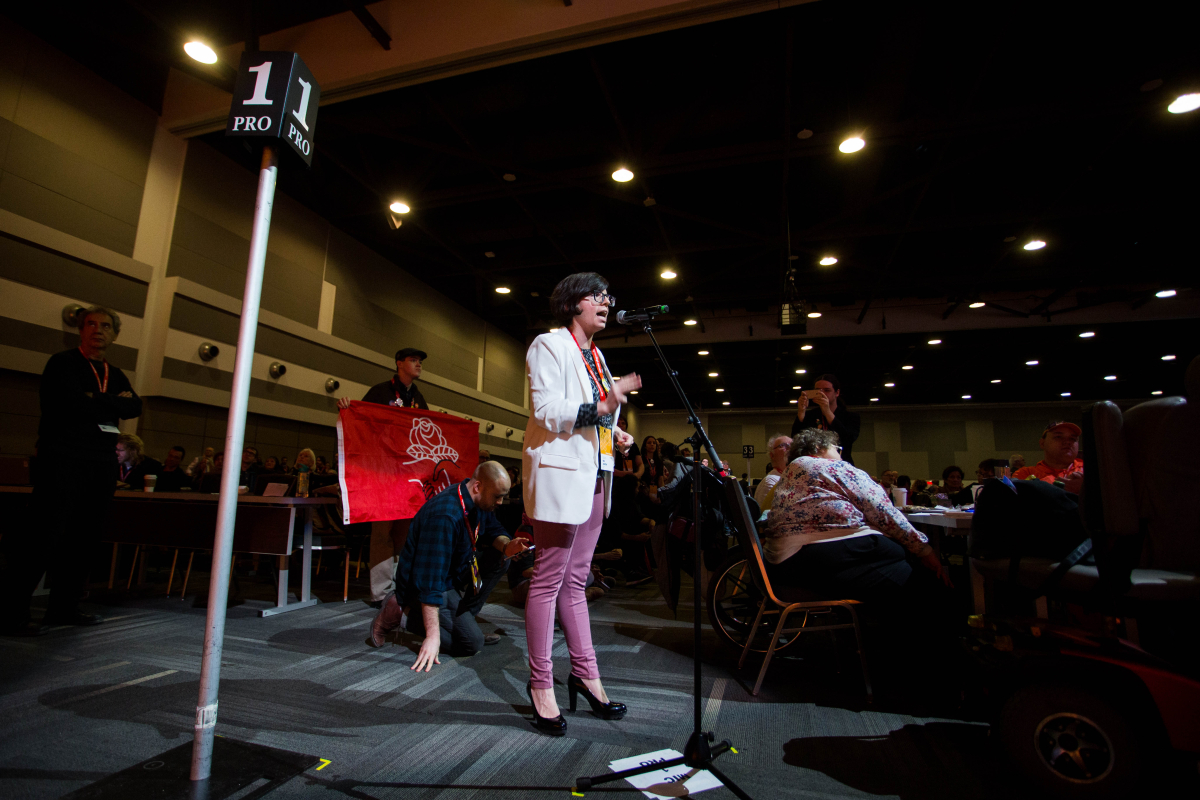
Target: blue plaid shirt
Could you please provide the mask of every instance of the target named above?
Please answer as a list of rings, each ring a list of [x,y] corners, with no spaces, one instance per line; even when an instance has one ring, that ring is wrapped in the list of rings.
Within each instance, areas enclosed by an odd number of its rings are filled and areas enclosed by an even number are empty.
[[[498,535],[508,535],[493,513],[479,510],[472,500],[465,481],[449,487],[425,503],[411,522],[406,542],[400,554],[395,577],[397,599],[402,606],[414,607],[416,603],[439,607],[443,606],[443,595],[468,568],[471,550],[470,532],[479,524],[479,536],[476,549],[490,548]],[[472,528],[468,530],[459,500],[459,488]]]

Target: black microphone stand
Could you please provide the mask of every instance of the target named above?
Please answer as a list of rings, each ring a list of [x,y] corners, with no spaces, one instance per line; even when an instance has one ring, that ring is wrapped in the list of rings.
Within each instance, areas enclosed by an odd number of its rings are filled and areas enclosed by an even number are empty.
[[[728,751],[737,752],[729,740],[725,740],[714,746],[715,733],[702,731],[701,694],[702,690],[701,633],[700,619],[702,606],[701,588],[702,552],[702,474],[701,457],[702,449],[707,450],[713,463],[719,468],[722,462],[678,379],[678,373],[671,368],[653,333],[651,323],[647,318],[643,329],[650,339],[661,363],[688,416],[688,422],[695,429],[692,436],[683,441],[694,447],[693,466],[692,507],[695,532],[694,543],[694,570],[693,574],[694,600],[693,624],[694,644],[693,731],[687,743],[682,757],[657,762],[622,771],[589,777],[577,777],[574,793],[579,794],[595,786],[683,764],[694,770],[706,770],[718,778],[723,785],[743,800],[751,800],[750,796],[741,789],[712,763],[717,757]]]

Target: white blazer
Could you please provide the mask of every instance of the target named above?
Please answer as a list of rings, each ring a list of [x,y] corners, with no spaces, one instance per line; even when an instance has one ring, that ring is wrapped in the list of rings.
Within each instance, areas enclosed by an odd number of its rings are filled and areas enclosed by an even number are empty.
[[[537,336],[527,352],[527,366],[531,395],[531,413],[524,439],[523,462],[523,496],[526,515],[539,521],[576,525],[585,522],[591,514],[599,456],[599,439],[596,426],[574,429],[580,404],[594,402],[591,383],[578,346],[568,328]],[[604,516],[608,516],[611,505],[612,471],[605,471],[604,476]],[[600,366],[612,386],[612,377],[601,354]]]

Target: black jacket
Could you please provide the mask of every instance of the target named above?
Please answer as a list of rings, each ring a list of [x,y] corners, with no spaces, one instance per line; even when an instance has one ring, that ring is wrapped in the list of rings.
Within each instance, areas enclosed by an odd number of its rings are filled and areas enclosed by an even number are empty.
[[[109,364],[107,390],[101,393],[97,377],[104,381],[105,367],[104,362],[90,362],[77,347],[51,356],[43,372],[39,394],[41,415],[38,432],[37,451],[40,459],[59,458],[112,463],[115,471],[117,432],[100,430],[101,424],[114,429],[120,420],[140,416],[143,401],[135,394],[129,398],[118,397],[120,393],[134,390],[121,369]]]
[[[803,419],[797,418],[793,421],[791,432],[793,438],[806,428],[824,428],[837,432],[842,450],[841,455],[843,460],[853,465],[852,446],[859,436],[861,427],[861,420],[860,415],[846,408],[839,402],[833,422],[827,425],[818,405],[811,404]]]
[[[390,380],[371,387],[363,398],[364,402],[386,405],[397,405],[397,395],[405,407],[415,407],[425,410],[429,408],[415,381],[407,388],[394,376]]]

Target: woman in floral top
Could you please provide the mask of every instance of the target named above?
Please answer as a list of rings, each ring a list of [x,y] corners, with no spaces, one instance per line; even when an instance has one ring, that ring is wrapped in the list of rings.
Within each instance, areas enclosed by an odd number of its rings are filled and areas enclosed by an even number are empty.
[[[824,595],[863,600],[895,599],[908,593],[914,574],[920,584],[931,576],[913,568],[906,556],[910,553],[948,586],[950,581],[926,537],[914,529],[901,512],[891,504],[881,488],[866,473],[841,460],[836,432],[809,429],[799,432],[788,455],[789,464],[776,489],[764,548],[772,581],[812,589]]]

